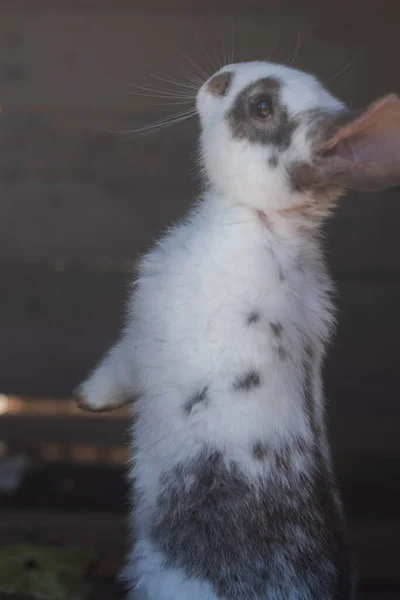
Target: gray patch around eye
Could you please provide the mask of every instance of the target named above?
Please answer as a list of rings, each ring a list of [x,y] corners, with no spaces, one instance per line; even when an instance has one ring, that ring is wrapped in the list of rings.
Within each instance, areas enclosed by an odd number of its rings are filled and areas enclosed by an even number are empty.
[[[193,408],[196,404],[202,403],[208,400],[207,395],[208,390],[208,386],[205,386],[202,391],[195,394],[185,403],[184,408],[185,412],[189,415]]]
[[[249,313],[247,317],[247,323],[249,324],[253,324],[259,322],[261,318],[260,313],[257,311],[253,311]]]
[[[243,390],[248,391],[259,386],[261,382],[260,374],[255,370],[251,370],[244,374],[245,375],[239,376],[234,382],[232,387],[236,390]]]
[[[291,465],[294,448],[288,446],[278,461],[280,466],[272,478],[262,476],[256,484],[246,476],[237,463],[226,460],[221,452],[206,448],[194,458],[183,462],[161,477],[157,503],[149,533],[154,548],[163,553],[166,567],[180,569],[188,576],[208,582],[220,600],[283,598],[349,598],[352,573],[343,521],[332,498],[334,490],[323,468],[313,468],[303,477],[295,476]],[[258,441],[255,445],[255,459],[261,451]]]
[[[290,119],[287,108],[281,104],[280,94],[281,86],[279,79],[272,77],[266,77],[252,84],[239,93],[236,98],[234,104],[227,114],[227,119],[234,138],[245,139],[252,143],[256,143],[264,145],[271,145],[277,148],[278,152],[286,149],[290,146],[293,134],[299,124],[298,119]],[[267,94],[272,98],[273,104],[273,113],[271,119],[263,122],[251,117],[248,110],[248,103],[251,98],[263,93]]]
[[[207,86],[208,91],[215,96],[224,97],[228,93],[232,83],[234,75],[231,71],[225,71],[227,72],[220,73],[214,76],[209,82]]]

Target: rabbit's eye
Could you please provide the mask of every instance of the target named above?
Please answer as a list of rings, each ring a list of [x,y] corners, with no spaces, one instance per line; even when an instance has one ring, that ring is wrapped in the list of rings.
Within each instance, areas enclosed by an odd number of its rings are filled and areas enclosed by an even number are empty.
[[[273,113],[273,105],[271,97],[269,95],[263,94],[254,99],[251,103],[250,107],[251,115],[256,118],[262,120],[266,120],[272,117]]]

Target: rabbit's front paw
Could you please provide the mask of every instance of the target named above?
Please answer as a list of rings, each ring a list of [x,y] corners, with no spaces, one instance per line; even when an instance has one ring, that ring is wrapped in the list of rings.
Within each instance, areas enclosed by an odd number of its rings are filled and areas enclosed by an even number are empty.
[[[86,411],[97,412],[112,410],[124,404],[125,401],[118,392],[114,389],[109,380],[101,375],[101,373],[95,373],[93,376],[76,387],[73,392],[73,395],[79,408]]]

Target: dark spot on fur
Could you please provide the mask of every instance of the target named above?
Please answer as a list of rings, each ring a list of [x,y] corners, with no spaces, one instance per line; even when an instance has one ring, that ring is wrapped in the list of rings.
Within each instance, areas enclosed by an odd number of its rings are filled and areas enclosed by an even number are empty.
[[[254,370],[252,370],[247,373],[237,378],[234,383],[233,386],[235,390],[245,390],[247,391],[260,385],[260,375]]]
[[[209,583],[218,597],[225,600],[301,597],[340,599],[350,598],[353,577],[343,521],[333,497],[334,490],[324,470],[312,468],[298,476],[292,468],[293,448],[287,446],[279,459],[279,467],[273,477],[260,478],[257,483],[250,481],[235,461],[227,462],[221,452],[204,450],[195,458],[178,465],[161,478],[156,508],[150,520],[149,535],[156,550],[163,552],[166,568],[182,569],[186,575]],[[264,453],[257,442],[255,446],[255,458]]]
[[[234,76],[232,72],[226,71],[227,72],[220,73],[214,76],[209,82],[207,86],[208,91],[214,95],[223,97],[227,94],[231,85]]]
[[[247,321],[248,324],[253,324],[259,322],[261,317],[259,312],[255,311],[252,311],[252,312],[248,314]]]
[[[269,157],[268,162],[269,166],[274,167],[274,168],[278,166],[279,162],[278,156],[277,154],[273,154]]]
[[[271,256],[275,263],[279,280],[281,282],[285,281],[286,278],[281,266],[274,251],[270,246],[269,249]]]
[[[269,449],[265,443],[259,441],[254,443],[252,450],[252,454],[253,456],[256,460],[263,461],[268,457],[269,453]]]
[[[277,268],[279,280],[281,282],[285,281],[286,278],[280,265],[277,265]]]
[[[293,134],[299,123],[297,120],[290,120],[287,108],[281,104],[280,92],[281,86],[279,79],[272,77],[266,77],[250,85],[238,94],[232,107],[227,116],[233,136],[237,138],[245,139],[251,142],[266,145],[272,145],[281,151],[286,149],[290,146]],[[250,109],[251,101],[261,94],[268,95],[272,103],[273,109],[271,118],[265,121],[261,121],[253,117]]]
[[[279,343],[275,347],[276,353],[277,351],[278,356],[281,361],[285,360],[288,356],[288,352],[284,347],[281,340],[282,340],[283,328],[280,322],[270,322],[270,326],[272,333],[274,337]]]
[[[270,325],[273,335],[274,333],[274,336],[280,339],[282,335],[283,329],[283,327],[280,322],[275,322],[277,323],[271,322],[270,321]]]
[[[282,361],[286,360],[288,356],[288,353],[286,349],[280,344],[279,345],[277,351],[279,359]]]
[[[306,191],[318,191],[318,178],[316,178],[312,165],[303,161],[296,161],[289,166],[288,172],[292,190],[300,193]]]
[[[205,402],[207,399],[208,386],[205,386],[202,391],[195,394],[185,403],[184,408],[186,413],[190,414],[190,413],[195,405],[201,403]]]
[[[292,454],[290,448],[285,446],[278,451],[277,451],[275,456],[276,462],[276,466],[279,472],[285,474],[287,477],[290,476],[292,469]]]
[[[297,269],[302,273],[304,273],[304,268],[302,262],[299,260],[297,263]]]
[[[331,183],[327,180],[323,170],[319,167],[317,168],[312,164],[304,162],[295,162],[288,169],[289,178],[292,190],[299,193],[310,192],[315,196],[323,198],[324,204],[328,205],[338,199],[343,192],[338,186]]]
[[[272,225],[270,220],[266,214],[263,210],[257,209],[256,211],[257,215],[267,229],[271,231],[273,230]]]

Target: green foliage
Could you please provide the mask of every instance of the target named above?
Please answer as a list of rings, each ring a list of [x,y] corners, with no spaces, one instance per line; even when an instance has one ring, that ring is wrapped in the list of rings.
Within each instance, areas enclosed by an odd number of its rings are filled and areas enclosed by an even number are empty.
[[[82,547],[66,547],[20,544],[8,545],[0,548],[0,592],[11,594],[24,594],[40,600],[86,600],[89,595],[89,584],[84,579],[88,568],[95,558],[94,553],[90,549]]]

